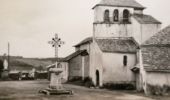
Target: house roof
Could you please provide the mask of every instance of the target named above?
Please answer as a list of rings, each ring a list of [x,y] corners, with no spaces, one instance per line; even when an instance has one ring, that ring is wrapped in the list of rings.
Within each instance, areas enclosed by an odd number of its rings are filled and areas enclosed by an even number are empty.
[[[93,9],[97,6],[110,6],[123,7],[130,7],[143,9],[146,8],[134,0],[101,0],[101,2],[97,4],[93,7]]]
[[[141,48],[143,59],[144,69],[145,67],[146,71],[157,71],[170,72],[170,26],[169,26],[165,28],[164,29],[157,33],[145,42],[143,43]]]
[[[143,61],[143,64],[146,71],[170,71],[170,45],[168,48],[167,46],[163,47],[151,46],[145,46],[147,47],[142,47],[141,49]]]
[[[79,50],[75,52],[66,57],[65,60],[68,61],[73,58],[87,51],[85,50]]]
[[[139,23],[144,24],[160,24],[162,23],[153,17],[149,15],[141,14],[134,14],[133,16]]]
[[[160,45],[158,46],[165,45],[170,45],[170,25],[168,26],[157,33],[142,44],[143,46],[150,45]]]
[[[138,45],[133,38],[111,38],[109,39],[96,39],[96,41],[100,49],[104,52],[112,52],[127,53],[135,53],[137,51]]]
[[[88,37],[86,38],[79,43],[74,46],[74,47],[78,47],[84,44],[92,42],[93,38],[92,40],[92,37]]]

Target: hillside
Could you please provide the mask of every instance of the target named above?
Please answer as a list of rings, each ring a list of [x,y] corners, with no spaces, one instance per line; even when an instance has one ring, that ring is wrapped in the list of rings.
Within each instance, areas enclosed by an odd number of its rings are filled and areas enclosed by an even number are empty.
[[[44,59],[38,58],[31,58],[17,57],[12,56],[11,58],[10,56],[10,69],[13,70],[21,70],[19,71],[24,70],[32,70],[34,68],[38,70],[46,70],[46,67],[51,64],[55,63],[56,59],[54,58],[42,58]],[[0,59],[2,59],[2,56],[0,56]]]

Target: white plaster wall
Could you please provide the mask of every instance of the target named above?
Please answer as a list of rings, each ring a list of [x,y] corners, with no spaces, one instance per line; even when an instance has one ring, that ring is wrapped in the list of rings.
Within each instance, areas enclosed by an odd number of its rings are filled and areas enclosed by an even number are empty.
[[[132,29],[132,24],[106,24],[102,23],[104,24],[94,24],[94,33],[95,37],[131,37],[132,35],[133,30]]]
[[[100,82],[100,86],[104,85],[103,84],[102,78],[103,76],[101,75],[103,75],[102,71],[103,73],[102,64],[103,66],[102,56],[102,52],[95,41],[94,41],[92,45],[91,53],[92,55],[91,54],[90,68],[90,76],[92,79],[95,85],[96,83],[96,70],[100,71],[99,72],[100,80],[99,78]]]
[[[123,13],[124,9],[130,10],[129,11],[132,15],[134,13],[134,9],[133,8],[123,7],[117,7],[103,6],[99,6],[95,8],[94,11],[94,22],[103,22],[104,20],[104,14],[105,10],[109,10],[110,14],[109,12],[110,15],[109,15],[112,21],[113,19],[113,13],[115,9],[118,9],[119,11],[119,19],[122,19],[123,17]]]
[[[133,72],[132,73],[131,68],[133,68],[135,66],[136,62],[136,56],[135,54],[121,53],[103,53],[103,82],[106,83],[125,83],[134,82],[135,80],[135,78]],[[123,63],[123,58],[125,54],[128,57],[127,62],[127,66],[124,66]]]
[[[149,39],[151,37],[160,30],[161,26],[161,24],[142,24],[142,28],[141,26],[142,30],[142,43]]]
[[[139,44],[141,44],[147,40],[160,30],[161,26],[161,24],[140,24],[136,19],[132,17],[132,26],[133,24],[132,28],[133,32],[132,31],[133,34],[132,35]]]
[[[141,29],[141,25],[137,20],[132,17],[132,21],[133,25],[132,27],[133,33],[132,35],[136,41],[140,44],[141,44],[142,38],[141,39],[142,36],[141,31],[142,33]]]
[[[170,86],[170,73],[162,72],[147,72],[147,84],[153,85],[154,86],[159,85],[157,86],[162,86],[166,85]]]

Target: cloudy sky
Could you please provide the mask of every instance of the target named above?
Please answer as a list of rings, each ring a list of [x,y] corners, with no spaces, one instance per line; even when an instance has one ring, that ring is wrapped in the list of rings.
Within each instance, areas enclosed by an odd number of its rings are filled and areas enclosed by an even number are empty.
[[[59,51],[59,56],[63,57],[75,51],[72,46],[79,42],[86,37],[92,36],[93,11],[91,8],[101,0],[0,0],[0,55],[1,55],[7,52],[7,43],[10,42],[11,50],[11,55],[29,57],[54,57],[54,49],[47,43],[53,37],[55,33],[58,33],[62,40],[67,43],[61,47]],[[143,12],[151,15],[163,23],[162,28],[170,24],[170,6],[169,8],[170,0],[136,0],[144,6],[148,8]]]

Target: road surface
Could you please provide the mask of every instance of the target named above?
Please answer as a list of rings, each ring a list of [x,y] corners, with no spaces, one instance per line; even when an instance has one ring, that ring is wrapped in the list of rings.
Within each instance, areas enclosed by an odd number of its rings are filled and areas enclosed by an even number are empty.
[[[37,80],[39,81],[8,81],[4,82],[0,81],[0,100],[170,100],[170,99],[166,98],[165,99],[158,97],[153,99],[150,97],[146,97],[143,95],[142,95],[135,93],[129,92],[129,94],[126,90],[126,92],[120,91],[111,91],[104,89],[90,89],[85,87],[68,84],[65,84],[64,87],[68,89],[70,89],[74,91],[74,94],[72,95],[51,95],[51,96],[40,94],[38,92],[39,90],[44,89],[48,86],[49,82],[44,80],[43,81]]]

